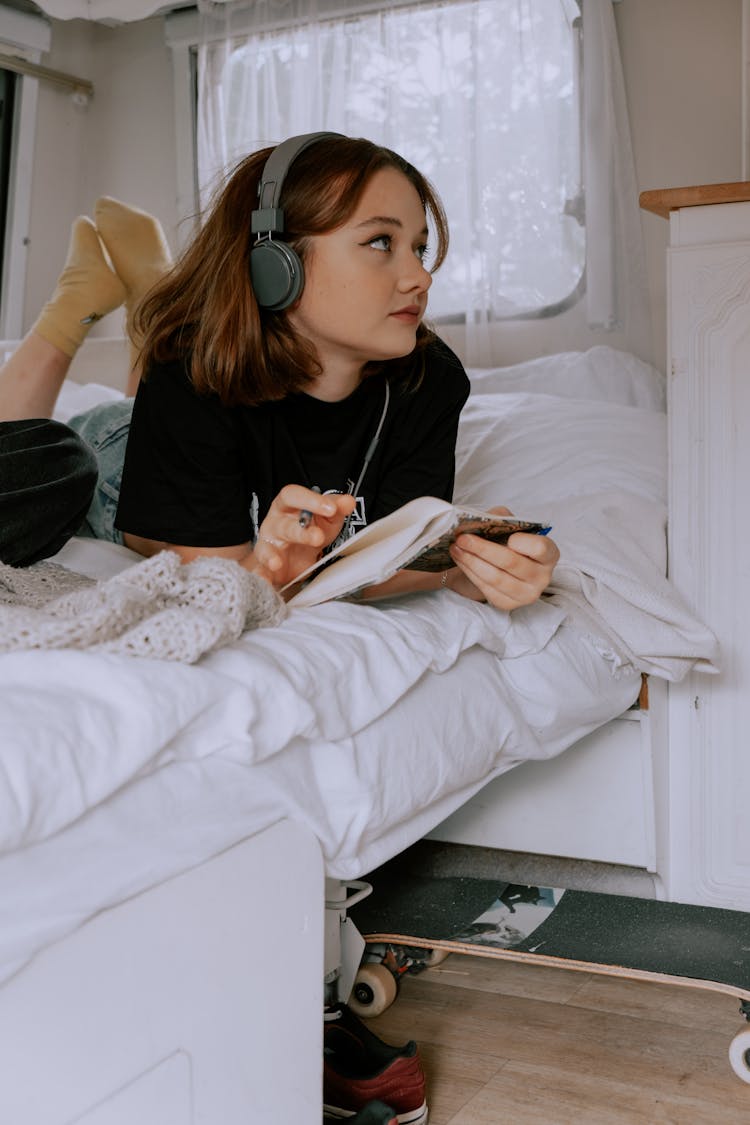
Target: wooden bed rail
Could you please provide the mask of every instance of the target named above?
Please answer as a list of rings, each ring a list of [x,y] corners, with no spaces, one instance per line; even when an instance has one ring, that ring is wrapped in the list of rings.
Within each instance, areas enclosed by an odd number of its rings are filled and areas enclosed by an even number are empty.
[[[641,675],[641,686],[636,706],[637,706],[639,710],[648,710],[649,704],[649,693],[648,678],[647,674],[643,673]]]

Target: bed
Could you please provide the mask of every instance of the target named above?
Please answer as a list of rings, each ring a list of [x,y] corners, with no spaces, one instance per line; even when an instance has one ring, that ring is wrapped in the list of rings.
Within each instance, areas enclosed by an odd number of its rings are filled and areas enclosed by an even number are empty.
[[[665,579],[666,453],[663,376],[633,357],[606,347],[474,373],[459,438],[456,499],[480,506],[504,502],[519,515],[551,521],[563,554],[551,589],[539,603],[508,615],[443,591],[371,605],[335,603],[290,612],[278,626],[248,632],[190,664],[74,649],[15,651],[0,655],[0,1052],[6,1068],[0,1088],[0,1118],[15,1125],[215,1122],[320,1120],[321,1004],[332,951],[325,949],[324,882],[344,888],[430,832],[442,839],[469,839],[476,808],[481,838],[494,846],[491,788],[530,767],[543,771],[581,750],[596,764],[596,738],[613,759],[630,754],[611,727],[637,728],[639,770],[644,769],[641,724],[628,719],[647,675],[651,684],[717,668],[716,641]],[[76,538],[57,557],[55,563],[104,583],[142,562],[122,547]],[[90,384],[86,345],[60,400],[59,418],[119,393],[105,376]],[[648,850],[648,793],[640,791],[641,816],[628,830],[645,855]]]

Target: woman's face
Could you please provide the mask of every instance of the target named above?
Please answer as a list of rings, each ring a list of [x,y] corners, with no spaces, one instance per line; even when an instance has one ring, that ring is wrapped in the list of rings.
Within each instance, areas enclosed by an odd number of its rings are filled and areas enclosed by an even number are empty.
[[[323,368],[323,380],[329,375],[356,381],[365,363],[405,356],[415,348],[417,327],[424,316],[431,277],[422,263],[426,247],[427,229],[424,209],[416,189],[399,170],[388,168],[375,173],[364,190],[357,208],[341,228],[309,238],[304,260],[305,278],[303,293],[287,315],[295,329],[313,343]]]

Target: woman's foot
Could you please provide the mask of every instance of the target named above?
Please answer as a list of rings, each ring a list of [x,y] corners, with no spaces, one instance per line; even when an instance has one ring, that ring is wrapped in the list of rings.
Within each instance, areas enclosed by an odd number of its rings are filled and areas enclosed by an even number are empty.
[[[120,306],[125,301],[125,288],[108,264],[93,222],[82,215],[73,222],[67,258],[54,292],[27,335],[0,370],[0,421],[50,417],[73,356],[85,338],[92,323]]]
[[[88,217],[80,216],[73,223],[67,258],[53,294],[32,327],[35,333],[71,358],[85,338],[92,323],[120,306],[126,298],[126,288],[107,263],[94,223]]]
[[[172,258],[162,226],[157,219],[146,212],[105,195],[96,201],[94,212],[97,231],[110,257],[115,271],[125,288],[126,326],[131,345],[131,369],[135,366],[143,341],[135,330],[133,321],[135,310],[145,295],[172,267]]]

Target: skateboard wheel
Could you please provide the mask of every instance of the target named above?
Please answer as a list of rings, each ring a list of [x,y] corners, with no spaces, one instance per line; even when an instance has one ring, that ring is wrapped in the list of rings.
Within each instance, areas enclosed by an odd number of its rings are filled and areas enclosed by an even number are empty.
[[[729,1057],[732,1068],[737,1076],[743,1081],[750,1084],[750,1029],[745,1029],[734,1036],[729,1048]]]
[[[389,969],[381,963],[366,963],[361,965],[356,977],[349,1000],[349,1007],[359,1017],[373,1017],[385,1011],[395,1000],[397,993],[397,982]]]

